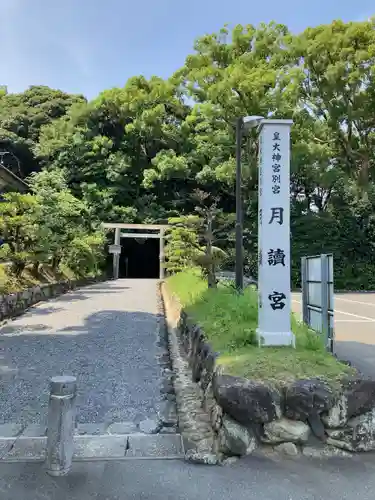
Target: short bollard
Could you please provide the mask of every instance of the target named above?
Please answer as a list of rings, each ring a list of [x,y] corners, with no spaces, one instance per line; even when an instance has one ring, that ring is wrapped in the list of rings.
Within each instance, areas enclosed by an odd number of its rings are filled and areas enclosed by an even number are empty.
[[[50,389],[50,393],[48,417],[46,465],[46,472],[52,476],[62,476],[67,474],[71,468],[74,448],[73,444],[75,425],[75,404],[77,388],[77,382],[75,377],[71,376],[59,376],[51,378]]]

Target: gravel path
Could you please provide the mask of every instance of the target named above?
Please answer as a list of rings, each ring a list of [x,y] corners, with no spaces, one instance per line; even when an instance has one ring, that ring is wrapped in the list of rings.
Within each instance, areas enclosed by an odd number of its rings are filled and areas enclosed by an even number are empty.
[[[157,320],[156,280],[118,280],[93,285],[77,290],[53,300],[39,304],[20,317],[0,328],[0,423],[15,422],[26,424],[45,421],[48,400],[48,382],[51,376],[64,374],[77,376],[79,389],[77,404],[78,422],[106,423],[126,421],[137,421],[153,417],[156,413],[160,391],[159,368],[156,358]]]

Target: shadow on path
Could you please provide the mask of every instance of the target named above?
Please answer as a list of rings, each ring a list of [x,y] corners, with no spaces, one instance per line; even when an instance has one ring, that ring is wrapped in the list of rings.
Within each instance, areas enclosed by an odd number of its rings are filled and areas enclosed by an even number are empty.
[[[68,476],[56,479],[48,476],[40,464],[0,464],[0,491],[2,500],[26,499],[33,500],[45,499],[54,500],[111,500],[125,499],[130,500],[257,500],[261,498],[268,500],[329,500],[346,499],[372,500],[375,486],[375,472],[374,461],[367,456],[348,460],[332,459],[328,461],[310,460],[300,457],[296,460],[285,458],[273,459],[261,457],[255,453],[231,466],[221,467],[211,467],[197,466],[174,460],[162,461],[158,460],[117,462],[74,463],[72,471]]]
[[[88,315],[83,321],[73,324],[67,310],[68,326],[54,330],[50,325],[37,324],[7,325],[1,330],[1,336],[3,351],[0,360],[0,381],[2,388],[0,395],[0,423],[15,421],[26,423],[44,421],[48,400],[48,382],[52,376],[65,374],[76,376],[78,380],[79,394],[77,401],[77,413],[79,422],[106,422],[134,420],[141,417],[146,418],[154,415],[159,393],[159,370],[156,358],[157,315],[143,312],[116,310],[104,310]]]
[[[340,360],[348,361],[361,372],[364,376],[372,378],[375,380],[375,344],[367,344],[355,341],[335,341],[335,352]]]

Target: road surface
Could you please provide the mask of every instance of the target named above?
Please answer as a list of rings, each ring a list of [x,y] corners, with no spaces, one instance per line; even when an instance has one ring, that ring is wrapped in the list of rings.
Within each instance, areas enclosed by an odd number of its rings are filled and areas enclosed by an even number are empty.
[[[71,474],[65,477],[53,478],[47,476],[40,464],[0,464],[0,500],[202,500],[373,500],[375,488],[375,464],[373,455],[366,455],[350,459],[310,460],[303,457],[295,459],[261,457],[255,454],[241,460],[230,466],[193,466],[182,461],[166,460],[140,460],[117,462],[75,463]]]
[[[91,423],[133,422],[155,417],[159,394],[160,371],[156,357],[157,323],[157,309],[156,280],[117,280],[88,286],[46,302],[41,303],[13,321],[0,328],[0,424],[12,422],[22,424],[41,423],[45,421],[48,398],[48,385],[50,377],[64,374],[77,376],[79,392],[77,400],[78,423]]]
[[[341,359],[349,360],[364,374],[375,378],[375,293],[362,293],[336,293],[334,298],[335,324],[335,351]],[[297,293],[292,293],[292,310],[302,316],[301,294]]]

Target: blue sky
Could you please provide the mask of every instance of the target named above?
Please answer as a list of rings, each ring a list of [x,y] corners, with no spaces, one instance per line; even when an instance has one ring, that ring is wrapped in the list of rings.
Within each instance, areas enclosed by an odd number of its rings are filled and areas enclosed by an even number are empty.
[[[0,75],[0,85],[7,85],[10,92],[21,91],[33,84],[43,84],[70,92],[82,93],[92,99],[102,90],[116,86],[123,86],[128,78],[134,75],[143,74],[147,77],[155,74],[166,78],[183,65],[186,56],[192,52],[194,39],[206,33],[217,31],[227,22],[231,25],[275,21],[287,24],[292,31],[298,32],[308,26],[329,22],[334,19],[361,20],[375,14],[374,0],[317,0],[308,2],[300,0],[191,0],[184,2],[177,0],[105,0],[0,0],[0,44],[1,48]]]

